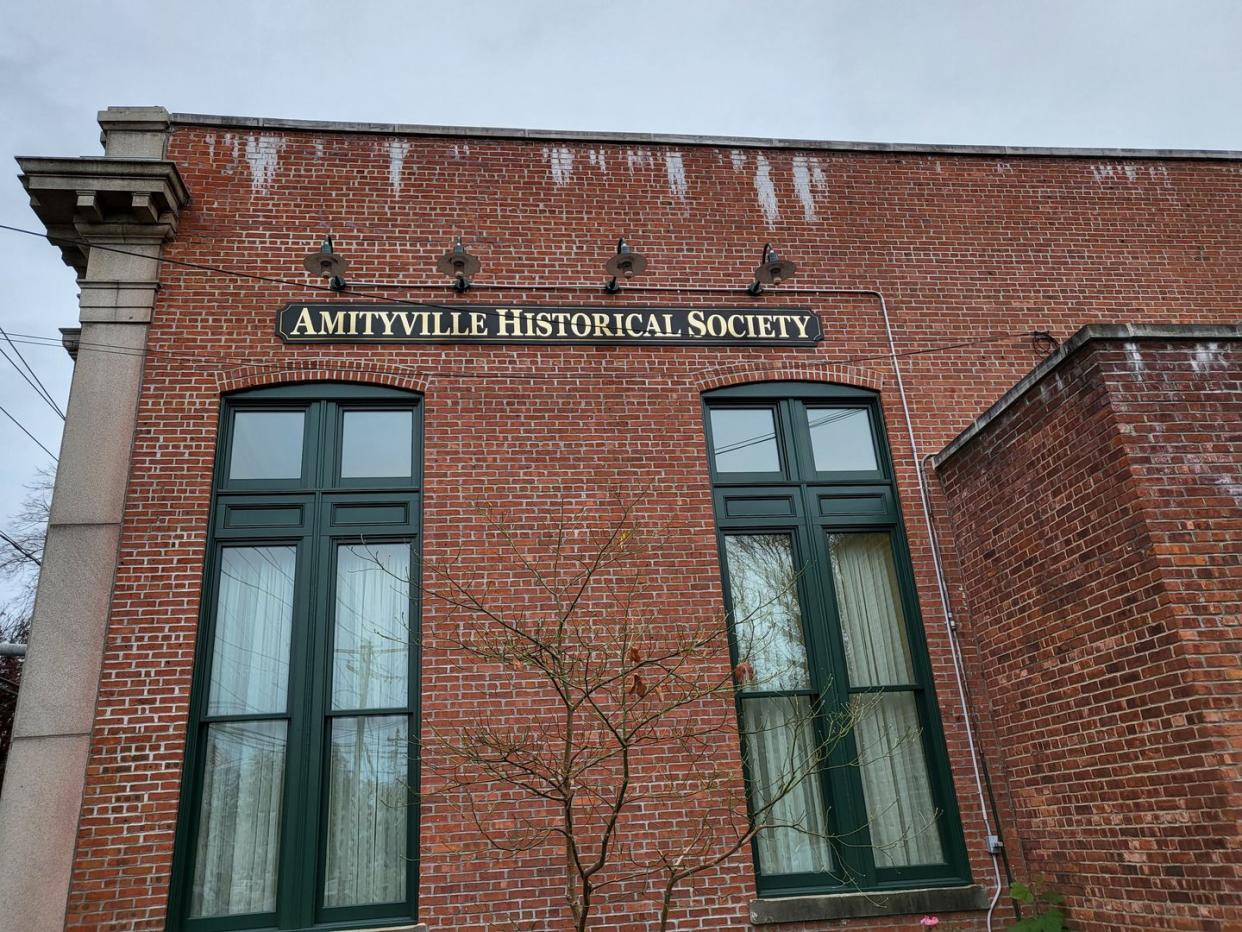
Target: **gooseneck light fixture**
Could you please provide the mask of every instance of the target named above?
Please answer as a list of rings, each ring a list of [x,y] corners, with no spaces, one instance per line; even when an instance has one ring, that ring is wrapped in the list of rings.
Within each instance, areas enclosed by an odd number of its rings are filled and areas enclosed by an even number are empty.
[[[313,275],[317,275],[328,280],[329,287],[334,291],[342,291],[348,286],[343,276],[348,266],[347,261],[340,255],[334,252],[332,235],[328,234],[324,239],[319,249],[306,256],[303,262],[304,268]]]
[[[471,285],[471,277],[479,271],[481,264],[477,257],[467,252],[459,235],[456,240],[454,246],[437,261],[436,267],[437,271],[453,278],[453,288],[459,293],[464,293]]]
[[[615,255],[610,258],[606,264],[606,273],[611,276],[605,287],[605,291],[609,293],[619,292],[618,277],[628,279],[643,272],[648,261],[642,254],[633,251],[623,236],[618,241]]]
[[[781,258],[776,251],[770,244],[764,244],[761,264],[755,269],[753,282],[746,288],[749,295],[758,296],[763,292],[765,285],[778,285],[784,280],[792,277],[796,271],[796,265],[792,262]]]

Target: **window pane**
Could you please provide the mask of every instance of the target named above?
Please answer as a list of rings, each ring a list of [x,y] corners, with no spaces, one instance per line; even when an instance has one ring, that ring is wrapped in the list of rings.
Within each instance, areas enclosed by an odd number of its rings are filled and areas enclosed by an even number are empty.
[[[222,550],[208,704],[208,715],[278,713],[286,710],[296,554],[293,546],[276,547],[229,547]]]
[[[305,416],[302,411],[284,412],[265,411],[259,412],[240,411],[234,417],[229,472],[229,479],[295,479],[300,477],[302,470],[303,436]]]
[[[851,686],[907,685],[915,682],[905,620],[889,534],[828,533],[827,537],[832,565],[834,586]]]
[[[781,472],[781,466],[775,428],[775,417],[772,409],[728,409],[714,408],[710,410],[712,435],[716,468],[720,472]]]
[[[743,699],[742,726],[750,776],[751,805],[758,823],[773,826],[760,832],[757,839],[760,871],[765,875],[829,871],[832,864],[821,779],[816,775],[823,753],[815,738],[809,697]]]
[[[343,418],[343,425],[341,478],[372,477],[408,477],[412,475],[412,447],[413,413],[407,411],[345,411]]]
[[[275,911],[278,850],[285,761],[286,724],[282,721],[218,724],[209,726],[190,911],[192,917],[221,916]]]
[[[410,547],[408,543],[340,546],[337,550],[337,564],[333,664],[333,709],[393,708],[406,706],[408,701],[409,611]]]
[[[859,763],[876,866],[881,868],[944,863],[936,822],[937,812],[932,799],[915,700],[911,693],[860,694],[852,699],[858,720],[855,729]]]
[[[406,874],[407,806],[411,804],[407,784],[407,765],[409,750],[408,719],[404,716],[338,718],[333,721],[329,767],[329,796],[324,905],[332,907],[404,901],[406,894]]]
[[[733,613],[733,629],[738,648],[739,666],[745,665],[737,678],[746,690],[792,690],[810,688],[791,538],[786,535],[726,535],[726,557]]]
[[[869,413],[865,409],[808,407],[807,414],[816,471],[874,471],[878,469],[872,436]]]

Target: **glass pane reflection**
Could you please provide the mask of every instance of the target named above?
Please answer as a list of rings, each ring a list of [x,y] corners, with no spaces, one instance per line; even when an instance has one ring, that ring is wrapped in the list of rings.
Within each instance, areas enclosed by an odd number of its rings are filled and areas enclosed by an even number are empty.
[[[770,691],[810,688],[791,538],[786,535],[726,535],[726,556],[733,613],[733,625],[740,663],[745,664],[738,679],[744,689]]]
[[[200,917],[271,912],[275,909],[280,819],[284,779],[286,724],[282,721],[217,724],[209,726],[190,910],[191,917]]]
[[[346,411],[343,416],[343,425],[341,478],[384,477],[409,477],[412,473],[412,443],[413,415],[411,411]]]
[[[406,858],[407,808],[411,803],[407,786],[407,765],[409,750],[408,720],[403,716],[337,718],[333,721],[329,767],[329,798],[324,898],[325,907],[397,902],[405,899],[407,864]]]
[[[713,447],[717,472],[777,473],[781,471],[779,449],[776,438],[774,411],[768,408],[742,409],[714,408],[710,411]]]
[[[282,412],[273,411],[239,411],[234,416],[228,478],[235,480],[294,479],[301,477],[302,467],[303,437],[305,416],[301,411]]]
[[[820,472],[835,471],[874,471],[878,469],[872,437],[869,414],[865,409],[808,407],[807,414],[816,471]]]
[[[337,564],[333,661],[333,709],[381,709],[407,706],[410,627],[410,545],[406,543],[340,546],[337,551]]]

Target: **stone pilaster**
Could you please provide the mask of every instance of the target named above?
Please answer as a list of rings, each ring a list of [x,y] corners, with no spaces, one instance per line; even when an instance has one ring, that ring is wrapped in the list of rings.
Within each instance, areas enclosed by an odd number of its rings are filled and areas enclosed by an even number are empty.
[[[164,108],[112,108],[99,114],[105,155],[100,158],[19,158],[21,180],[50,238],[79,276],[81,329],[38,592],[5,781],[0,797],[0,879],[5,929],[41,932],[63,929],[108,612],[118,553],[123,508],[148,329],[156,294],[162,245],[173,236],[188,194],[174,164],[163,159],[170,121]]]

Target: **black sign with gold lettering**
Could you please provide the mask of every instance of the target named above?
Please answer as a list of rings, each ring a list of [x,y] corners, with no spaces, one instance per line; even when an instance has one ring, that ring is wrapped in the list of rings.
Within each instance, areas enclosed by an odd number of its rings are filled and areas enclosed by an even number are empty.
[[[762,345],[808,346],[823,339],[819,316],[807,309],[775,308],[619,308],[520,306],[439,306],[356,303],[291,303],[278,312],[277,333],[285,342],[506,343],[579,343]]]

